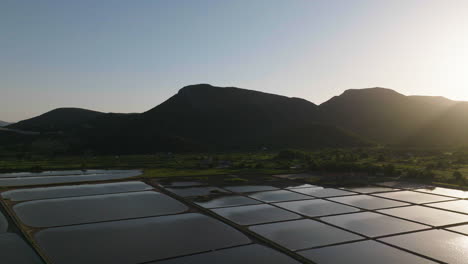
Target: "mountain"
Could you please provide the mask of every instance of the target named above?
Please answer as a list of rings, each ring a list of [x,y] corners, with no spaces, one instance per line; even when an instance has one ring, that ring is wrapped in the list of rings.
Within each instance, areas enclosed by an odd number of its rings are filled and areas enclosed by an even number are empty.
[[[124,122],[113,122],[102,127],[103,122],[99,122],[100,128],[88,132],[88,142],[99,145],[97,148],[115,151],[119,149],[129,152],[151,152],[159,150],[181,150],[185,151],[196,150],[235,150],[258,149],[263,147],[274,148],[292,147],[307,148],[344,146],[342,147],[359,146],[367,143],[356,136],[330,125],[320,124],[316,122],[319,118],[316,105],[303,99],[287,97],[249,90],[231,87],[222,88],[205,84],[186,86],[175,95],[156,107],[138,115],[128,117]],[[106,129],[110,126],[113,132],[109,141],[110,132]]]
[[[40,116],[19,122],[8,126],[10,139],[0,140],[6,144],[33,145],[35,140],[45,140],[62,144],[70,152],[77,153],[88,152],[112,154],[117,153],[152,153],[162,151],[198,151],[255,150],[266,147],[270,149],[291,148],[302,148],[307,149],[331,147],[346,147],[367,146],[374,143],[410,147],[448,147],[468,145],[468,102],[457,102],[442,97],[420,96],[406,96],[390,89],[382,88],[350,89],[320,105],[316,105],[304,99],[288,97],[232,87],[217,87],[206,84],[185,86],[176,94],[159,105],[143,113],[131,114],[102,113],[89,110],[73,108],[62,108],[51,111]],[[12,130],[40,132],[41,134],[16,133],[12,134]],[[8,133],[0,131],[0,138]]]
[[[47,132],[57,132],[76,128],[77,126],[81,126],[87,124],[85,123],[96,118],[104,113],[84,109],[76,108],[58,108],[33,118],[25,120],[9,125],[8,128],[13,129],[28,131]]]
[[[4,127],[10,124],[9,122],[1,121],[0,119],[0,127]]]
[[[468,102],[456,102],[439,112],[433,119],[426,123],[418,129],[404,141],[400,144],[405,145],[426,146],[445,147],[449,146],[451,147],[468,146]]]
[[[253,150],[263,148],[288,148],[348,147],[368,145],[367,141],[361,139],[357,136],[329,124],[320,123],[318,106],[305,100],[232,87],[221,88],[205,84],[186,86],[176,94],[161,104],[141,114],[105,114],[82,109],[57,109],[35,118],[20,122],[10,128],[43,132],[50,137],[51,132],[60,131],[55,137],[66,144],[75,152],[86,150],[103,153],[150,153],[160,151],[198,151]]]
[[[410,146],[437,146],[463,144],[468,141],[468,125],[464,125],[468,116],[468,110],[467,103],[454,101],[441,97],[419,96],[406,96],[389,89],[381,88],[371,88],[367,89],[349,89],[339,96],[336,96],[319,106],[323,122],[335,125],[343,129],[383,144],[390,144]]]

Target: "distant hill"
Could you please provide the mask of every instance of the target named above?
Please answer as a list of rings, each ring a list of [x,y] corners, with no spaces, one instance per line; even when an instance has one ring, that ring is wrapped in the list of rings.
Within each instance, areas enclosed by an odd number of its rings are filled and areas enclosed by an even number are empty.
[[[342,95],[336,96],[318,107],[324,122],[335,125],[345,130],[350,131],[366,138],[385,144],[394,144],[435,146],[444,145],[447,141],[442,137],[451,136],[460,144],[468,140],[468,125],[466,130],[462,129],[467,135],[455,135],[455,131],[461,132],[459,125],[452,119],[458,116],[457,120],[463,124],[464,117],[468,117],[468,110],[458,106],[466,104],[440,97],[418,96],[406,96],[389,89],[381,88],[371,88],[367,89],[354,89],[345,91]],[[435,140],[422,145],[421,138],[417,139],[416,135]],[[439,129],[444,129],[445,133],[436,133]],[[446,117],[440,120],[442,116],[449,114],[450,118]]]
[[[216,87],[206,84],[185,86],[176,94],[161,104],[143,113],[131,114],[102,113],[89,110],[72,108],[60,108],[36,117],[10,125],[6,128],[42,133],[32,139],[26,134],[0,132],[0,143],[12,146],[16,144],[24,149],[38,140],[47,140],[59,148],[75,153],[87,152],[112,154],[117,153],[152,153],[162,151],[213,151],[294,148],[310,149],[332,147],[355,147],[368,146],[375,143],[386,145],[417,147],[448,147],[468,145],[468,102],[458,102],[441,97],[419,96],[406,96],[392,90],[383,88],[351,89],[318,106],[304,99],[288,97],[232,87]]]
[[[61,131],[59,139],[68,143],[74,151],[88,150],[105,153],[150,153],[158,151],[201,151],[224,150],[251,150],[263,148],[285,148],[289,147],[304,148],[361,146],[369,144],[357,136],[331,125],[319,123],[319,114],[317,105],[303,99],[293,98],[244,89],[230,87],[224,88],[203,84],[184,87],[175,95],[156,107],[141,114],[106,114],[80,109],[58,109],[34,118],[20,122],[10,128],[43,132]]]
[[[425,123],[420,127],[405,140],[401,142],[401,145],[430,146],[440,147],[441,146],[448,146],[453,147],[468,146],[468,102],[457,102],[445,108],[441,111],[438,111],[437,115],[433,115],[433,118],[429,121]]]
[[[355,136],[331,125],[317,124],[318,114],[316,105],[303,99],[291,98],[249,90],[230,87],[223,88],[202,84],[184,87],[175,95],[156,107],[142,114],[129,117],[123,122],[114,122],[111,141],[106,127],[99,126],[99,134],[90,132],[88,141],[100,145],[99,149],[109,150],[114,149],[126,150],[130,152],[150,152],[160,150],[182,150],[186,151],[195,150],[234,150],[289,147],[308,148],[341,146],[345,147],[362,145],[368,143]]]
[[[198,142],[218,147],[237,148],[244,146],[260,147],[265,146],[301,146],[305,147],[330,146],[330,142],[324,139],[333,137],[335,141],[333,145],[349,146],[359,144],[359,139],[332,126],[319,124],[317,106],[309,101],[255,91],[231,87],[223,88],[202,84],[184,87],[177,94],[160,105],[142,114],[141,119],[144,124],[151,124],[164,134],[175,135]]]
[[[26,131],[49,132],[56,132],[65,130],[74,129],[78,126],[81,126],[103,114],[104,113],[84,109],[76,108],[59,108],[33,118],[25,120],[9,125],[8,128],[22,130]]]
[[[1,121],[0,119],[0,127],[4,127],[10,124],[9,122]]]

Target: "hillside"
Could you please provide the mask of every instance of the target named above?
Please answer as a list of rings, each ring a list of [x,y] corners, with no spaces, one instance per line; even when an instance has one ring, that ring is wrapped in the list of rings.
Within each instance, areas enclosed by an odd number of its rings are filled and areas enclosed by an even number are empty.
[[[26,131],[49,132],[56,132],[65,130],[74,129],[78,126],[84,125],[85,123],[94,119],[103,114],[104,113],[84,109],[76,108],[58,108],[33,118],[21,121],[17,123],[9,125],[8,128],[22,130]]]
[[[356,136],[330,125],[318,123],[319,113],[315,104],[299,98],[292,98],[232,87],[224,88],[203,84],[184,87],[175,95],[156,107],[141,114],[104,114],[83,109],[72,111],[65,109],[55,110],[35,118],[20,122],[11,128],[47,132],[59,130],[63,132],[55,139],[66,143],[75,152],[86,150],[103,153],[150,153],[160,151],[202,151],[225,150],[251,150],[263,148],[284,148],[291,147],[302,148],[362,146],[368,144]]]
[[[459,102],[452,101],[442,97],[416,96],[406,96],[389,89],[378,88],[346,90],[341,96],[336,96],[318,107],[324,122],[335,125],[343,129],[384,144],[390,144],[421,145],[420,139],[414,137],[417,135],[432,138],[435,142],[427,142],[427,144],[442,145],[443,139],[437,137],[434,127],[444,128],[444,130],[459,130],[454,121],[449,122],[444,117],[445,123],[441,122],[441,117],[448,114],[452,117],[458,116],[462,120],[464,116],[468,116],[468,111],[459,107],[455,109]],[[463,141],[468,137],[460,135],[456,136],[458,143]],[[454,133],[447,133],[448,136]]]
[[[443,111],[439,111],[437,115],[429,122],[427,122],[401,143],[403,145],[428,146],[443,147],[449,146],[450,147],[455,147],[468,146],[468,102],[457,102],[448,107],[443,109]]]
[[[0,127],[4,127],[10,124],[10,123],[3,121],[0,120]]]
[[[309,149],[331,147],[344,147],[367,146],[371,142],[387,145],[394,145],[412,147],[448,147],[468,145],[468,103],[454,101],[441,97],[419,96],[406,96],[389,89],[381,88],[351,89],[318,106],[304,99],[288,97],[232,87],[216,87],[206,84],[186,86],[161,104],[143,113],[137,114],[107,114],[84,109],[62,108],[51,111],[40,116],[10,125],[6,128],[27,131],[41,132],[40,138],[59,142],[72,152],[121,153],[152,153],[162,151],[212,151],[270,149],[289,148],[300,148]],[[15,136],[15,141],[7,140],[10,144],[22,143],[21,136]]]
[[[303,99],[292,98],[232,87],[222,88],[203,84],[184,87],[175,95],[156,107],[144,113],[127,118],[124,123],[113,122],[114,127],[112,135],[108,135],[106,127],[100,126],[99,133],[88,133],[89,137],[88,141],[99,146],[98,149],[134,152],[151,152],[161,150],[181,150],[186,151],[201,150],[205,151],[259,149],[263,147],[274,148],[292,147],[307,148],[342,146],[358,146],[366,143],[357,137],[332,126],[317,123],[318,114],[316,105]]]

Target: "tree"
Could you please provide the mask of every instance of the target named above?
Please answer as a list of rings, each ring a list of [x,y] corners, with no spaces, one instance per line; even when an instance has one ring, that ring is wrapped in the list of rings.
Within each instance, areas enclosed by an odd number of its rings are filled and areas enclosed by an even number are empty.
[[[464,184],[465,179],[462,173],[458,171],[454,171],[456,172],[453,172],[453,176],[456,182],[462,185]]]

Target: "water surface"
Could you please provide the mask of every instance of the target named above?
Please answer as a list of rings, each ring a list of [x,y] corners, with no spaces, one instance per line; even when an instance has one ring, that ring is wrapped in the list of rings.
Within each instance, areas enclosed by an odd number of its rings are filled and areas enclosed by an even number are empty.
[[[205,199],[201,200],[195,200],[195,203],[203,207],[208,208],[226,207],[231,206],[236,206],[247,205],[260,204],[261,202],[242,196],[236,195],[230,195],[228,196],[223,196],[209,197]]]
[[[435,262],[426,259],[415,255],[386,245],[375,241],[361,241],[363,242],[358,242],[334,246],[310,250],[300,252],[300,254],[318,264],[363,264],[365,263],[374,264],[435,264]]]
[[[257,192],[264,191],[278,190],[278,188],[272,186],[260,185],[247,185],[243,186],[232,186],[224,187],[224,189],[234,192],[241,193]]]
[[[0,234],[6,232],[8,229],[9,224],[7,218],[3,214],[1,210],[0,211]]]
[[[105,263],[120,264],[130,264],[141,263],[224,248],[252,243],[246,236],[226,224],[204,215],[194,213],[178,215],[146,218],[102,223],[53,228],[47,229],[36,233],[35,238],[37,242],[54,263],[79,264],[101,264]]]
[[[154,188],[142,182],[134,181],[130,181],[128,182],[107,183],[101,184],[87,184],[67,186],[49,187],[44,187],[24,189],[20,189],[4,192],[0,195],[5,199],[8,199],[14,201],[21,201],[45,199],[92,195],[105,194],[128,192],[137,191],[150,190]]]
[[[333,201],[350,205],[364,209],[372,210],[377,209],[381,209],[402,206],[406,206],[411,204],[382,198],[367,195],[354,195],[356,196],[351,196],[328,198]]]
[[[251,230],[293,251],[315,247],[363,239],[363,237],[354,234],[313,220],[303,219],[304,220],[299,220],[261,225],[250,227]]]
[[[313,199],[315,200],[294,201],[290,202],[285,202],[274,204],[282,208],[302,214],[310,217],[314,217],[330,215],[348,213],[361,211],[359,209],[344,205],[324,200],[320,199]]]
[[[468,223],[467,225],[456,226],[454,227],[448,228],[446,229],[450,230],[468,235]]]
[[[468,200],[456,200],[458,201],[453,201],[437,203],[433,203],[428,205],[429,206],[437,208],[439,208],[452,211],[461,213],[468,214]]]
[[[455,264],[467,264],[468,240],[468,236],[466,236],[443,230],[431,230],[396,236],[380,239],[385,242],[400,247],[404,248],[416,253],[421,254],[446,263]]]
[[[59,176],[50,176],[30,177],[8,178],[0,178],[0,186],[22,186],[41,185],[50,184],[69,183],[78,182],[99,181],[108,180],[123,179],[137,176],[141,175],[141,171],[129,171],[127,172],[115,173],[105,174],[107,173],[99,174],[81,175]]]
[[[154,264],[211,264],[209,263],[218,264],[260,264],[299,264],[299,262],[286,255],[267,247],[259,245],[248,245],[239,247],[201,254],[158,262],[154,262]]]
[[[180,188],[167,188],[167,190],[180,196],[184,197],[205,196],[215,194],[226,193],[228,192],[222,189],[221,188],[208,186],[209,187],[200,187]]]
[[[389,209],[379,210],[379,212],[390,215],[410,220],[429,225],[434,226],[442,226],[468,222],[468,215],[461,214],[437,209],[420,206],[410,206],[408,207],[404,207]]]
[[[372,212],[361,212],[363,213],[348,214],[321,218],[321,220],[336,226],[370,237],[376,237],[419,230],[431,228],[430,227],[396,218]]]
[[[13,209],[21,221],[28,226],[37,227],[48,227],[69,225],[125,219],[163,215],[179,213],[186,211],[188,209],[185,205],[174,199],[166,195],[151,191],[139,192],[101,195],[78,197],[41,200],[20,203],[14,206]]]
[[[55,171],[33,172],[28,172],[6,173],[0,173],[0,178],[6,178],[27,177],[33,177],[54,176],[58,176],[81,175],[104,174],[108,174],[125,173],[130,171],[128,170],[64,170],[60,171]]]
[[[234,207],[214,209],[212,211],[240,225],[251,225],[270,222],[281,221],[296,219],[301,218],[301,216],[273,206],[266,204],[262,204],[258,205],[254,205]]]
[[[412,191],[398,191],[400,192],[395,192],[383,193],[375,194],[375,196],[392,199],[407,202],[418,204],[437,202],[443,201],[452,200],[453,198],[423,193],[416,192]]]
[[[270,191],[260,192],[254,193],[249,195],[249,197],[265,202],[276,202],[289,201],[296,200],[313,199],[312,197],[305,195],[285,190],[279,190],[275,191]]]
[[[345,190],[349,190],[355,192],[366,194],[377,193],[382,192],[386,192],[397,191],[400,189],[391,188],[387,187],[371,186],[364,186],[362,187],[352,187],[344,188]]]
[[[457,190],[445,188],[437,187],[433,188],[414,189],[416,190],[414,191],[429,193],[433,194],[442,195],[459,198],[468,198],[468,191]]]
[[[330,197],[338,196],[353,195],[357,193],[355,193],[346,191],[332,188],[304,188],[302,189],[293,189],[293,191],[308,195],[319,198],[323,198]]]
[[[44,264],[40,258],[32,248],[23,240],[17,235],[13,233],[4,233],[0,235],[0,262],[7,264]]]

